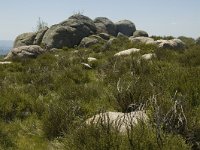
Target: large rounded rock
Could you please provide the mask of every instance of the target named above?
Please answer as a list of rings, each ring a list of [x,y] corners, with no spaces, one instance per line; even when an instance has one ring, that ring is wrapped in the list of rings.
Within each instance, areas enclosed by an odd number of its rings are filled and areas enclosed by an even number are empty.
[[[67,19],[69,20],[72,19],[70,20],[75,20],[75,23],[76,21],[78,26],[74,26],[76,27],[81,27],[83,26],[81,25],[86,26],[90,29],[92,34],[96,33],[97,30],[95,25],[93,21],[93,20],[86,16],[77,14],[78,15],[73,15]],[[73,24],[69,23],[70,24],[67,23],[66,25],[72,26],[73,28]],[[65,23],[64,21],[63,24],[65,24]],[[79,25],[80,23],[80,26]]]
[[[42,41],[44,35],[48,29],[48,27],[46,27],[38,31],[34,40],[33,45],[40,45]]]
[[[133,34],[134,37],[148,37],[149,36],[147,32],[145,31],[140,30],[136,30]]]
[[[20,58],[34,58],[41,54],[45,52],[46,51],[39,46],[37,45],[31,45],[29,46],[22,46],[15,48],[12,49],[4,59],[6,60]]]
[[[22,46],[33,45],[33,43],[37,34],[33,32],[29,32],[31,33],[24,33],[18,36],[17,37],[14,42],[14,48],[16,48]]]
[[[136,31],[136,27],[135,27],[134,23],[128,20],[120,20],[122,21],[118,21],[116,24],[115,22],[117,33],[120,32],[125,35],[127,36],[131,36],[134,34],[132,33]]]
[[[69,18],[69,19],[60,23],[61,24],[54,25],[46,32],[43,38],[42,43],[47,46],[45,47],[51,48],[55,48],[72,47],[79,44],[83,38],[96,33],[96,27],[93,21],[89,18],[85,16],[81,15],[74,15],[70,17]]]
[[[86,36],[88,36],[92,34],[95,34],[96,32],[96,27],[93,21],[93,19],[92,21],[89,17],[81,15],[74,15],[70,17],[66,20],[60,23],[59,24],[63,26],[68,26],[76,29],[81,32],[85,32],[83,34]]]
[[[116,29],[115,25],[112,21],[105,17],[97,17],[94,21],[95,24],[97,29],[97,33],[105,33],[115,36],[116,34]]]
[[[42,43],[48,48],[55,48],[72,47],[77,43],[75,40],[76,35],[74,33],[78,32],[75,30],[77,29],[67,26],[63,26],[59,24],[55,25],[54,25],[48,29],[43,38]]]

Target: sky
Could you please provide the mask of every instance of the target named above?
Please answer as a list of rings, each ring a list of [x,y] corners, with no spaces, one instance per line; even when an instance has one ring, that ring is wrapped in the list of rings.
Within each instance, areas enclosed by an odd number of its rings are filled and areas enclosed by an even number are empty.
[[[69,17],[75,13],[79,12],[93,19],[97,17],[106,17],[110,19],[114,22],[124,19],[131,20],[135,24],[137,29],[147,31],[151,37],[151,35],[166,36],[171,35],[176,37],[181,36],[186,36],[196,38],[200,36],[200,0],[0,0],[0,40],[14,40],[16,36],[22,33],[28,32],[32,32],[35,30],[39,17],[50,26],[57,23],[61,22]]]

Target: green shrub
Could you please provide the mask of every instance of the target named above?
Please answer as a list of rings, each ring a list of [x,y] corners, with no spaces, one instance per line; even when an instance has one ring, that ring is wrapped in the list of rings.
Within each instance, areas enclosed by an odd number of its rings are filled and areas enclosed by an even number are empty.
[[[195,45],[195,39],[194,39],[190,37],[181,36],[177,38],[181,40],[188,46],[191,46]]]
[[[15,144],[13,140],[12,142],[12,140],[8,135],[8,134],[3,131],[2,132],[2,127],[3,129],[1,122],[0,125],[0,149],[5,150],[9,150],[13,149],[16,145]]]
[[[186,149],[184,150],[190,149],[190,148],[180,136],[173,135],[171,134],[161,133],[162,139],[159,140],[157,136],[156,129],[150,127],[143,124],[138,125],[132,129],[123,134],[112,128],[111,125],[107,125],[97,124],[99,125],[86,126],[82,125],[81,127],[74,131],[73,131],[64,138],[64,145],[65,149],[69,149],[76,150],[80,149],[85,150],[94,150],[92,149],[101,150],[106,150],[104,149],[113,150],[120,150],[129,149],[136,150],[157,149]]]
[[[133,149],[185,149],[189,148],[185,143],[191,144],[194,148],[198,149],[200,125],[199,120],[200,93],[199,46],[192,44],[191,39],[185,39],[188,46],[185,52],[176,52],[172,50],[164,49],[157,49],[154,45],[135,44],[129,41],[127,37],[119,37],[110,44],[100,43],[88,48],[65,48],[56,51],[43,54],[34,59],[15,60],[12,64],[4,65],[0,65],[0,119],[2,123],[0,143],[3,149],[14,149],[15,147],[23,149],[29,145],[33,149],[51,148],[54,144],[63,145],[68,149]],[[129,136],[121,134],[114,129],[99,125],[95,126],[84,126],[85,119],[101,110],[110,111],[118,111],[127,112],[130,104],[144,107],[150,117],[150,123],[146,126],[139,126],[134,129]],[[142,50],[139,53],[124,57],[114,57],[115,53],[130,48],[138,48]],[[155,53],[158,57],[151,60],[142,60],[140,56],[147,53]],[[187,123],[182,131],[179,125],[180,121],[179,115],[183,118],[183,110]],[[92,69],[87,69],[81,65],[82,62],[91,64]],[[87,57],[93,57],[97,58],[97,62],[88,62]],[[157,141],[158,135],[156,129],[159,129],[159,134],[163,142]],[[172,110],[176,106],[178,115]],[[155,103],[151,97],[156,97],[156,108]],[[164,39],[172,39],[172,37],[164,37]],[[158,112],[158,119],[154,116]],[[153,37],[156,39],[162,38],[160,37]],[[167,121],[162,121],[164,117]],[[177,101],[179,105],[175,105]],[[169,114],[167,118],[165,114]],[[172,121],[169,123],[170,117]]]
[[[44,116],[43,123],[43,129],[45,133],[46,137],[47,137],[50,139],[55,138],[59,136],[61,136],[65,133],[69,132],[70,128],[74,125],[76,125],[76,121],[77,123],[79,117],[83,114],[79,106],[76,102],[72,101],[69,101],[63,102],[58,99],[56,103],[56,101],[52,101],[47,107],[47,111]]]
[[[184,54],[183,53],[179,59],[180,63],[181,63],[185,66],[193,67],[197,67],[200,66],[200,46],[195,46],[190,49],[188,49]]]

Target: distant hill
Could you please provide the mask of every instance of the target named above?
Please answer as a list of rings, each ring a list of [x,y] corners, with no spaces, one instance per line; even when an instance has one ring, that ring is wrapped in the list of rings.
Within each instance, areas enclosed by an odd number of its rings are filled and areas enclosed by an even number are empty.
[[[8,53],[8,52],[13,46],[13,41],[9,40],[0,40],[0,55],[4,55]]]

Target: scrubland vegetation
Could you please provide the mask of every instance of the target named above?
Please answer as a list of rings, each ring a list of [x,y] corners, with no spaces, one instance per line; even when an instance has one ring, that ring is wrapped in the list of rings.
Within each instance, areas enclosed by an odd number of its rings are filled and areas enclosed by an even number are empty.
[[[34,59],[15,60],[13,64],[0,65],[0,149],[41,150],[49,149],[92,150],[125,150],[129,149],[133,150],[158,149],[168,150],[185,149],[200,149],[200,46],[186,38],[184,42],[187,44],[187,49],[181,52],[167,49],[159,49],[152,45],[133,44],[124,37],[119,38],[110,45],[105,46],[103,42],[92,46],[88,48],[65,48],[52,52],[46,53]],[[84,123],[86,119],[100,112],[109,111],[114,111],[127,112],[127,109],[130,104],[142,105],[147,112],[150,119],[146,125],[142,122],[125,134],[121,134],[120,132],[108,125],[99,124],[89,126]],[[115,53],[132,47],[141,49],[142,51],[134,55],[123,57],[114,57]],[[153,52],[157,55],[151,60],[141,60],[140,55]],[[98,61],[91,62],[87,62],[87,57],[95,57]],[[83,62],[91,64],[92,69],[87,68],[82,65]],[[154,37],[156,40],[160,37]]]

